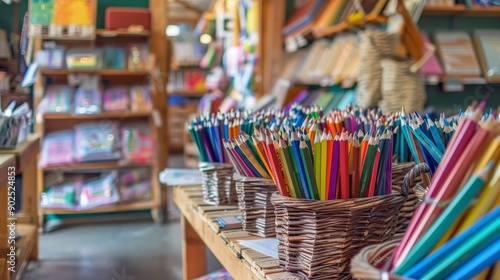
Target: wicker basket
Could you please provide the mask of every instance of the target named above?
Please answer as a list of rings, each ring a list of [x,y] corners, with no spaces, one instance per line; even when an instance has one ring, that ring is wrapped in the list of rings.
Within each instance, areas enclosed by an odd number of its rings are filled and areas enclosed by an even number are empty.
[[[291,272],[296,272],[309,279],[351,279],[349,268],[350,261],[364,246],[381,243],[392,239],[398,227],[399,212],[406,200],[409,184],[403,184],[400,193],[394,192],[389,195],[352,199],[324,201],[291,198],[282,196],[277,193],[272,194],[271,200],[275,207],[276,221],[276,235],[279,241],[278,254],[281,267]],[[419,172],[410,172],[411,176],[419,176]],[[417,165],[414,169],[423,168]]]
[[[234,179],[233,181],[234,170],[232,164],[212,163],[205,163],[203,162],[199,164],[199,169],[203,174],[202,189],[204,202],[211,205],[220,205],[237,204],[237,197]]]
[[[251,234],[263,237],[268,237],[275,236],[275,220],[274,207],[270,201],[271,195],[275,192],[277,188],[273,181],[269,179],[243,177],[236,179],[236,190],[238,194],[238,203],[239,207],[242,212],[242,224],[244,230]]]
[[[415,166],[413,162],[408,163],[401,163],[393,166],[393,174],[392,179],[393,191],[401,192],[401,186],[406,185],[403,189],[408,189],[408,193],[406,201],[401,208],[398,217],[398,224],[396,228],[396,233],[403,233],[406,229],[414,213],[425,193],[422,186],[420,184],[422,180],[420,174],[429,172],[429,167],[424,163]]]
[[[406,278],[395,275],[389,274],[386,266],[389,262],[394,251],[401,240],[402,234],[397,235],[393,240],[384,243],[368,246],[362,250],[352,259],[351,266],[351,273],[355,279],[366,280],[402,280]]]

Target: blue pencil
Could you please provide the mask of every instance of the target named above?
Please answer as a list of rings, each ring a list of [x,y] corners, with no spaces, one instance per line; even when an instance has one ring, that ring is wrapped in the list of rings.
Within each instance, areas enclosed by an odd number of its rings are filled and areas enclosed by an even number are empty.
[[[312,197],[309,191],[306,177],[305,176],[305,168],[301,160],[300,149],[300,142],[299,140],[296,132],[293,132],[291,138],[293,154],[294,154],[295,162],[297,166],[299,175],[305,195],[307,199],[312,199]]]
[[[492,266],[500,259],[500,239],[497,240],[471,259],[445,278],[453,280],[466,279],[473,279],[476,275],[480,274],[483,270]]]
[[[494,209],[484,216],[478,221],[469,228],[460,234],[454,237],[437,250],[419,262],[407,271],[402,274],[402,276],[415,279],[419,279],[426,272],[443,258],[451,253],[458,247],[467,240],[473,237],[478,234],[481,230],[489,224],[494,223],[500,224],[500,219],[496,218],[500,215],[500,206]]]

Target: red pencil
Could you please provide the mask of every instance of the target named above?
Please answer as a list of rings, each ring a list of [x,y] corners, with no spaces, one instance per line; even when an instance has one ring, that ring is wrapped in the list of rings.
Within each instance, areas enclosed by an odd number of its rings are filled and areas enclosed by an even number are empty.
[[[267,151],[268,155],[270,159],[270,165],[274,167],[272,167],[276,179],[275,183],[277,186],[278,190],[282,196],[289,196],[286,186],[284,182],[283,174],[281,170],[277,156],[275,150],[273,142],[269,133],[267,133],[266,136],[266,143],[265,147]]]
[[[340,199],[347,199],[350,197],[349,190],[349,171],[348,148],[348,143],[345,129],[343,129],[340,139],[340,160],[339,164],[340,168]]]
[[[370,183],[368,188],[366,197],[373,197],[375,194],[375,188],[378,170],[380,158],[380,149],[378,149],[375,157],[375,161],[373,167],[370,180]]]

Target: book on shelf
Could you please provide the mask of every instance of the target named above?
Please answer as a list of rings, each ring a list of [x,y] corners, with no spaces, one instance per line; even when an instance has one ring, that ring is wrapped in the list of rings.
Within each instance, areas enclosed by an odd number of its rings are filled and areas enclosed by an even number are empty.
[[[475,52],[471,38],[467,32],[459,31],[439,31],[434,34],[434,40],[437,46],[446,75],[451,76],[457,75],[458,76],[465,76],[476,77],[481,75],[481,71]]]
[[[500,79],[500,30],[476,30],[474,33],[474,38],[477,44],[478,54],[484,74],[486,78],[490,78]]]
[[[323,8],[326,1],[324,0],[309,0],[305,2],[305,3],[295,10],[285,24],[282,32],[284,36],[288,36],[292,33],[305,26],[315,21],[317,15]]]

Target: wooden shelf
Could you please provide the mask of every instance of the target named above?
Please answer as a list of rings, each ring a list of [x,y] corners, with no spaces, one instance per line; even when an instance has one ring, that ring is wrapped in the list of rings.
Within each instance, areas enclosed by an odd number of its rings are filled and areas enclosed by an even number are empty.
[[[76,163],[54,166],[47,167],[41,168],[45,171],[51,171],[66,170],[70,171],[77,170],[98,170],[119,168],[140,167],[150,167],[152,164],[149,162],[137,162],[121,160],[119,161],[113,161],[91,162]]]
[[[72,114],[67,114],[51,113],[43,114],[43,120],[60,120],[77,119],[90,120],[99,119],[103,119],[110,118],[108,119],[123,118],[135,118],[142,117],[146,118],[151,116],[151,112],[136,112],[124,111],[126,112],[120,111],[122,112],[103,112],[99,114],[84,114],[80,115]]]
[[[47,76],[65,76],[71,74],[93,74],[103,76],[144,76],[149,75],[149,71],[145,70],[137,71],[132,71],[125,69],[121,70],[113,69],[93,69],[89,70],[79,69],[39,69],[40,74]]]
[[[191,89],[193,90],[187,89],[169,89],[168,91],[170,95],[177,95],[194,96],[201,97],[205,95],[208,91],[204,89],[203,90],[197,89]]]
[[[139,202],[127,203],[105,206],[88,209],[81,210],[65,209],[41,209],[42,214],[69,214],[90,213],[101,213],[118,212],[131,211],[144,210],[148,210],[152,208],[152,203],[149,201],[141,201]]]
[[[192,59],[174,60],[172,63],[172,68],[175,69],[181,68],[184,67],[200,67],[201,58],[194,58]]]
[[[96,37],[92,36],[81,37],[79,36],[71,36],[65,35],[59,36],[41,35],[42,36],[38,36],[43,40],[47,40],[62,41],[94,41]]]
[[[16,248],[16,268],[15,272],[11,274],[11,279],[18,279],[19,273],[23,271],[26,265],[34,245],[36,242],[35,238],[38,238],[36,234],[38,230],[37,226],[32,224],[22,224],[18,223],[16,226],[16,230],[21,236],[21,238],[17,240],[15,244]]]
[[[138,32],[133,32],[126,30],[115,30],[97,29],[95,34],[99,37],[105,37],[103,38],[112,37],[149,37],[150,35],[150,31],[146,30]]]
[[[476,5],[471,7],[472,8],[468,8],[463,4],[457,4],[453,6],[425,6],[422,15],[425,16],[453,16],[476,17],[500,17],[500,6],[495,6],[485,7]]]

